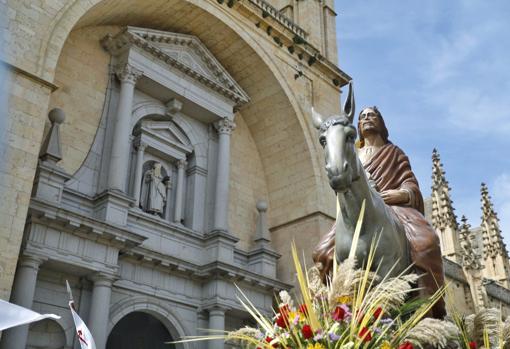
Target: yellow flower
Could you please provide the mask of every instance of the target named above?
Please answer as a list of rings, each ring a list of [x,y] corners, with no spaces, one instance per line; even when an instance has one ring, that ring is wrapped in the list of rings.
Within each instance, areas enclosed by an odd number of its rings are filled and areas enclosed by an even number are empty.
[[[296,317],[297,316],[299,315],[297,312],[291,311],[288,316],[289,322],[291,322],[292,323]],[[304,321],[304,317],[303,319],[301,319],[301,315],[300,318],[300,322]]]
[[[350,304],[352,300],[350,296],[346,295],[343,295],[336,298],[336,301],[341,304]]]
[[[392,349],[392,348],[389,342],[388,341],[384,341],[381,346],[380,349]]]
[[[316,343],[314,344],[308,344],[307,349],[325,349],[324,345],[323,345],[320,343]]]

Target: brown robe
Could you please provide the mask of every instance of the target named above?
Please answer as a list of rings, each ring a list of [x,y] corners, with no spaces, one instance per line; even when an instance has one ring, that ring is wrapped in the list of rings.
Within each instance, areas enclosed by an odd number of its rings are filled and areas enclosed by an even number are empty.
[[[439,239],[434,229],[423,216],[424,210],[423,200],[417,180],[412,171],[408,158],[401,149],[389,142],[380,148],[364,166],[367,173],[376,184],[376,188],[380,192],[388,190],[405,189],[410,193],[410,201],[404,205],[391,205],[392,211],[404,227],[407,238],[409,242],[411,259],[415,266],[416,272],[423,275],[419,281],[419,287],[423,288],[421,293],[424,297],[431,296],[444,284],[444,276]],[[332,260],[334,254],[335,232],[335,226],[331,231],[323,237],[313,254],[314,261],[322,263],[327,274],[331,270]],[[437,318],[443,318],[446,312],[442,298],[434,307],[431,315]]]

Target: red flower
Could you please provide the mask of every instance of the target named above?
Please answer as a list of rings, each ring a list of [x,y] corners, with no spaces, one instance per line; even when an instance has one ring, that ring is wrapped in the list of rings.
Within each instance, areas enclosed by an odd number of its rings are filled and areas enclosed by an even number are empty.
[[[477,346],[476,342],[472,341],[470,341],[469,344],[468,343],[470,349],[476,349],[477,347]]]
[[[363,327],[360,331],[358,335],[362,340],[363,342],[367,342],[371,341],[372,337],[370,331],[365,327]]]
[[[383,311],[381,307],[378,307],[374,312],[373,316],[374,316],[375,319],[377,319],[381,317],[383,313]]]
[[[414,349],[413,345],[409,342],[405,342],[401,344],[398,349]]]
[[[299,312],[306,316],[308,316],[308,312],[306,304],[301,304],[299,308]]]
[[[345,310],[342,307],[338,306],[337,306],[333,312],[332,315],[333,320],[337,321],[341,321],[345,318],[346,314]]]
[[[279,314],[276,320],[276,324],[281,328],[285,328],[289,327],[289,322],[288,317],[289,319],[290,308],[288,304],[282,305],[284,306],[279,307]]]
[[[313,332],[310,326],[311,325],[305,324],[302,329],[301,331],[305,339],[309,339],[313,337]]]
[[[281,328],[287,328],[289,326],[289,322],[287,318],[281,315],[278,315],[278,316],[275,323],[276,323],[277,326]]]
[[[265,340],[268,344],[269,343],[274,339],[270,337],[268,335]],[[272,347],[277,348],[280,346],[278,345],[280,344],[276,343],[272,345]]]

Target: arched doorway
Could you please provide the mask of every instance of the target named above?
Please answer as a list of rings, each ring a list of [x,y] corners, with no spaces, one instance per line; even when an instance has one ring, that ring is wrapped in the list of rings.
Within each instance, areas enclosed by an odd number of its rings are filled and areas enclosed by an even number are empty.
[[[115,325],[110,334],[107,341],[106,349],[175,349],[174,345],[164,343],[174,340],[164,324],[155,317],[145,312],[135,311],[125,316]]]

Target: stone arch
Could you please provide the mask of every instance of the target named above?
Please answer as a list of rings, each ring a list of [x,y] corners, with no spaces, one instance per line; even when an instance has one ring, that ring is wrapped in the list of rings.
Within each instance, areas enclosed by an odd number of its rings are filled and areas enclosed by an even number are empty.
[[[173,338],[177,339],[186,336],[192,335],[191,331],[181,324],[176,315],[171,311],[169,307],[164,307],[156,301],[146,297],[140,296],[138,297],[129,297],[126,301],[116,304],[110,312],[110,317],[108,325],[108,336],[109,336],[114,327],[122,318],[131,313],[136,311],[148,313],[153,316],[161,322],[169,332]],[[176,345],[176,349],[191,349],[190,345],[187,343],[184,343]]]
[[[186,135],[191,143],[194,152],[193,157],[196,161],[196,165],[205,169],[207,166],[207,150],[203,141],[196,131],[189,122],[178,114],[173,116],[172,120]],[[133,126],[143,118],[149,115],[156,115],[165,116],[166,112],[166,108],[163,104],[156,101],[145,101],[134,105],[132,112],[133,117],[132,120]]]
[[[312,95],[305,102],[289,81],[293,81],[293,77],[289,73],[292,69],[273,57],[274,46],[271,42],[265,43],[253,31],[253,24],[246,18],[230,14],[226,7],[213,2],[198,0],[179,0],[171,1],[153,0],[156,7],[162,5],[184,7],[188,10],[199,10],[224,30],[228,30],[230,35],[240,42],[232,46],[246,47],[250,52],[245,56],[255,56],[256,65],[252,74],[254,80],[261,69],[268,72],[259,79],[269,79],[263,87],[257,86],[252,93],[239,81],[244,73],[236,64],[243,64],[243,57],[237,57],[226,63],[226,52],[220,57],[222,43],[216,36],[212,41],[202,40],[206,46],[215,45],[215,50],[210,50],[228,70],[237,70],[233,76],[250,95],[252,108],[241,109],[257,147],[265,169],[265,177],[268,184],[271,225],[278,225],[323,209],[321,196],[324,176],[319,165],[321,160],[307,114]],[[86,4],[76,1],[65,9],[65,13],[55,23],[41,49],[44,57],[39,62],[38,70],[47,80],[52,80],[59,53],[71,29],[97,25],[123,25],[130,24],[144,26],[148,21],[154,29],[170,30],[169,24],[179,29],[188,25],[182,21],[171,21],[160,14],[148,14],[132,10],[137,6],[133,0],[124,1],[122,6],[114,6],[117,0],[93,0]],[[293,125],[292,133],[285,139],[292,139],[293,144],[284,144],[283,136],[278,139],[278,147],[274,147],[267,142],[268,137],[275,143],[276,136],[289,124]],[[266,129],[256,129],[259,115],[264,114],[280,113],[271,120],[261,122],[267,124],[274,123]],[[282,183],[281,178],[292,177],[300,184],[290,183],[295,190],[289,190],[289,183]],[[291,157],[298,158],[290,166],[281,160]],[[301,197],[289,197],[288,193],[300,193]],[[296,208],[287,208],[290,199]],[[134,20],[129,16],[136,12],[138,20]],[[281,108],[275,112],[271,106],[277,105]],[[193,18],[188,18],[183,20],[193,24]],[[299,204],[305,199],[306,205]],[[268,128],[274,129],[268,134]],[[281,154],[273,154],[278,150]],[[264,104],[264,109],[259,108]]]
[[[132,111],[132,128],[140,120],[146,116],[151,115],[156,115],[165,116],[166,112],[166,109],[164,105],[155,101],[144,101],[134,105]]]
[[[72,334],[70,337],[62,324],[58,320],[48,319],[44,319],[44,320],[30,324],[27,342],[27,349],[40,349],[44,348],[53,349],[66,349],[72,347]]]

